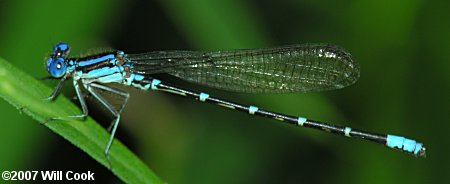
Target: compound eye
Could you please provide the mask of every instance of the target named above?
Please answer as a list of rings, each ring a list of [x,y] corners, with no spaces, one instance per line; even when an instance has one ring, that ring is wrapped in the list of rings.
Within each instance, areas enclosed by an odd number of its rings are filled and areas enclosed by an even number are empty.
[[[52,77],[59,78],[63,76],[66,72],[66,68],[67,68],[63,58],[48,58],[46,62],[46,67],[48,72]]]
[[[70,52],[70,48],[68,44],[64,43],[59,43],[55,45],[53,49],[52,56],[55,57],[62,57],[66,58]]]

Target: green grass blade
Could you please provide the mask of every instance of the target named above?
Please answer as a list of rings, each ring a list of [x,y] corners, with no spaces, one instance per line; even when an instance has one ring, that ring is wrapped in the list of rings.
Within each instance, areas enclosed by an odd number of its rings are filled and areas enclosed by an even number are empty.
[[[41,123],[52,117],[63,117],[76,114],[82,113],[75,105],[62,95],[53,101],[44,100],[52,91],[52,89],[8,63],[4,59],[0,58],[0,97],[4,99],[17,108]],[[89,117],[85,121],[74,119],[50,121],[44,125],[54,132],[60,135],[79,148],[87,153],[93,158],[104,166],[109,166],[103,152],[109,136],[106,130]],[[163,183],[142,161],[120,142],[116,140],[113,144],[110,151],[110,157],[113,167],[112,172],[122,180],[127,183]]]

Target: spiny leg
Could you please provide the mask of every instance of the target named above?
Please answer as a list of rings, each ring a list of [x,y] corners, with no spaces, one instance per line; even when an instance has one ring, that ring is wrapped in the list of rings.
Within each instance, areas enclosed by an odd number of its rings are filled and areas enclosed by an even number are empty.
[[[102,85],[95,83],[91,83],[90,86],[95,88],[107,91],[121,96],[124,97],[124,101],[123,101],[121,106],[119,110],[118,109],[118,114],[121,114],[124,108],[128,101],[130,94],[127,92],[123,91],[119,89],[108,86]],[[109,133],[114,125],[114,122],[110,124],[107,130],[108,130]]]
[[[65,81],[71,74],[72,73],[67,73],[67,74],[63,76],[63,77],[55,88],[50,96],[45,99],[47,100],[53,100],[57,95]]]
[[[82,108],[82,114],[71,115],[67,117],[55,117],[47,119],[43,124],[45,124],[49,122],[50,121],[57,120],[61,120],[67,118],[82,118],[84,119],[88,114],[88,109],[86,104],[80,87],[78,83],[78,80],[73,80],[73,85],[79,101]],[[60,84],[61,84],[65,81],[61,80]],[[60,89],[60,87],[58,88],[58,86],[56,91]],[[53,95],[53,93],[51,94]],[[56,94],[55,92],[54,93]]]
[[[69,117],[80,118],[85,118],[88,114],[88,109],[84,99],[84,97],[82,93],[77,80],[73,80],[73,84],[78,98],[81,106],[82,108],[82,112],[84,113],[77,115],[72,115]]]
[[[117,111],[110,103],[99,94],[97,93],[95,89],[97,88],[103,89],[107,89],[108,87],[98,84],[92,83],[87,85],[87,90],[100,102],[110,111],[115,118],[113,121],[112,125],[113,125],[109,139],[104,151],[104,153],[109,165],[109,168],[113,168],[109,157],[109,151],[111,146],[114,139],[114,136],[116,132],[120,119],[120,113],[123,108],[124,104],[121,110]],[[115,89],[111,91],[109,91],[114,93],[120,91]],[[128,99],[128,95],[126,95],[126,102]],[[115,93],[118,94],[120,93]]]

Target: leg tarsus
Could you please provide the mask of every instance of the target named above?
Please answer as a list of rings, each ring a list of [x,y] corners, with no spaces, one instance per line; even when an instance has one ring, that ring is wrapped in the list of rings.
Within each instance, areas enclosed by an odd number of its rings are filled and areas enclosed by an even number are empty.
[[[113,143],[115,134],[119,123],[120,121],[120,114],[118,114],[116,118],[113,122],[112,124],[114,125],[111,132],[108,142],[105,148],[104,153],[109,164],[111,170],[112,168],[112,167],[109,155],[109,151]]]
[[[110,170],[112,170],[112,164],[109,156],[108,153],[105,152],[104,154],[108,164],[107,168]]]

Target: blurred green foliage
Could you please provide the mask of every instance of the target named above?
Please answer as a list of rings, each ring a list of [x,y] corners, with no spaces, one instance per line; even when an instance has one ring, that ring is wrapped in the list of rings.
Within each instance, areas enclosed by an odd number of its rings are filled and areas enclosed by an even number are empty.
[[[349,50],[361,64],[361,78],[357,84],[346,89],[315,94],[237,94],[186,84],[190,87],[203,90],[227,99],[253,104],[288,114],[299,115],[376,132],[397,134],[422,141],[428,149],[428,159],[419,159],[369,143],[284,125],[277,122],[224,110],[171,95],[143,92],[131,89],[132,97],[123,115],[118,137],[141,157],[158,176],[169,183],[418,183],[439,183],[450,180],[449,139],[445,137],[450,127],[447,114],[450,106],[450,64],[448,57],[450,46],[450,27],[448,22],[450,1],[269,1],[207,0],[189,1],[45,1],[0,1],[0,56],[33,76],[40,77],[46,76],[44,61],[53,44],[62,41],[70,43],[74,55],[99,47],[112,47],[125,50],[129,53],[171,49],[188,49],[209,50],[264,47],[287,44],[314,42],[334,43]],[[2,119],[0,163],[0,170],[94,170],[102,181],[115,180],[114,176],[76,149],[5,102],[0,101]],[[90,103],[91,116],[98,121],[109,124],[110,116]],[[67,84],[63,93],[69,97],[73,96],[73,89]],[[54,87],[56,82],[48,82],[49,86]]]

